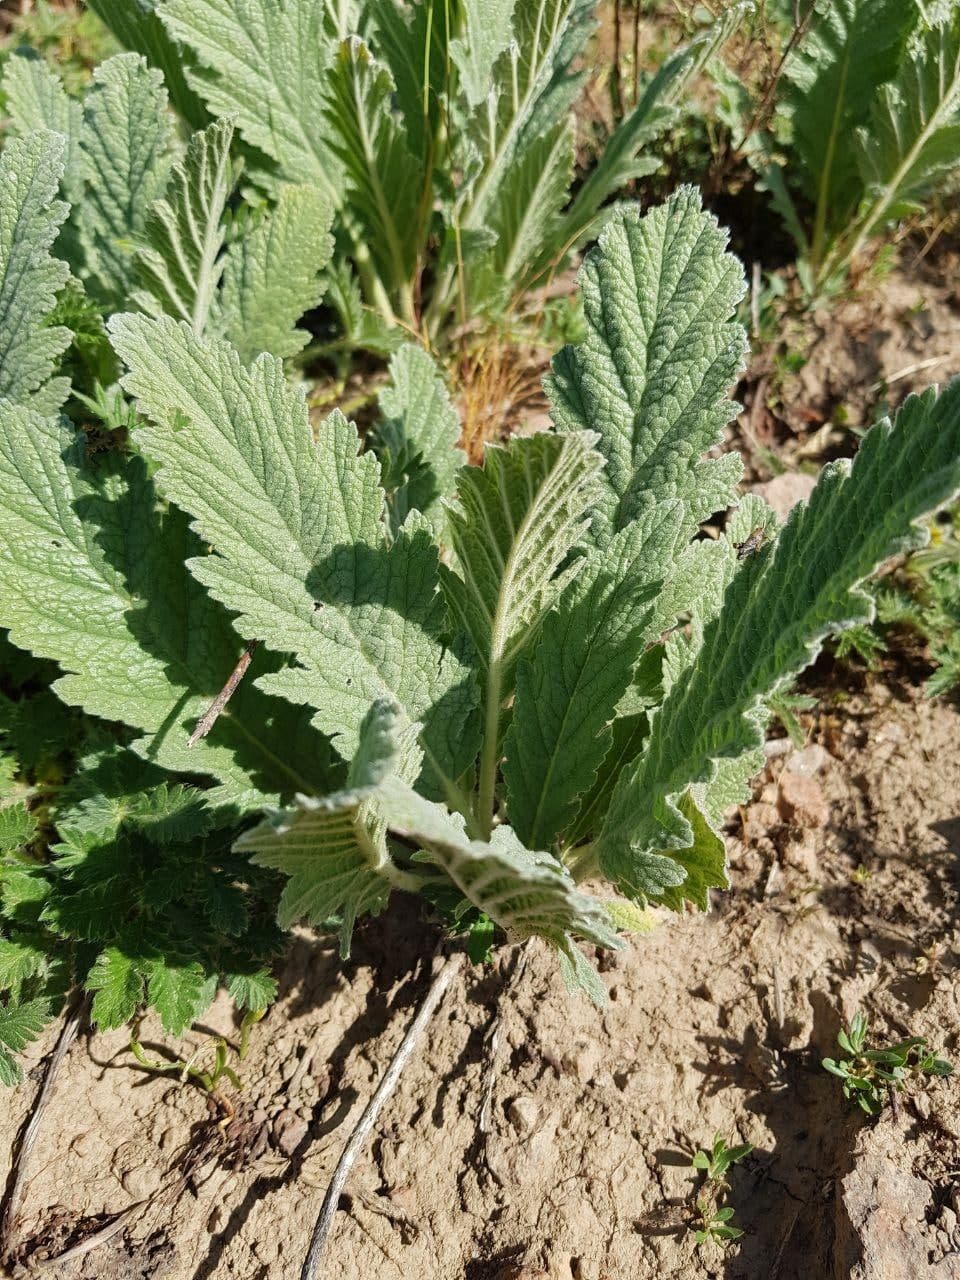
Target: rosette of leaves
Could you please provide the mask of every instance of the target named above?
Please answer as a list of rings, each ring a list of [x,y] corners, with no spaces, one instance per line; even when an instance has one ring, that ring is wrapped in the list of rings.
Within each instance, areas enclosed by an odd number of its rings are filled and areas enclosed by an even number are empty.
[[[814,293],[835,286],[869,241],[910,214],[922,210],[935,193],[946,190],[960,167],[960,12],[955,5],[927,5],[915,0],[815,0],[803,38],[796,42],[785,63],[780,118],[788,132],[783,163],[767,172],[771,187],[802,253],[806,285]]]
[[[582,60],[596,25],[593,0],[453,0],[356,0],[335,6],[297,0],[102,0],[93,6],[117,37],[170,76],[173,101],[196,124],[198,104],[216,119],[232,119],[246,147],[250,180],[269,193],[280,182],[310,184],[335,211],[337,251],[327,299],[336,306],[348,342],[388,351],[403,339],[395,321],[442,346],[449,341],[452,317],[461,323],[500,321],[533,285],[547,282],[600,227],[606,202],[659,163],[650,148],[675,118],[683,87],[735,28],[749,4],[733,4],[717,24],[670,57],[642,89],[637,106],[615,131],[589,173],[575,174],[575,106],[586,78]]]
[[[648,905],[706,907],[710,890],[727,884],[720,817],[759,766],[768,703],[812,659],[827,635],[871,619],[872,597],[861,586],[886,558],[924,542],[922,519],[960,490],[960,383],[913,398],[865,437],[856,460],[831,464],[782,529],[757,498],[738,498],[739,458],[714,454],[735,407],[728,398],[747,345],[733,314],[744,289],[742,270],[694,191],[685,188],[659,209],[617,213],[580,273],[587,336],[558,355],[548,382],[554,429],[489,448],[481,466],[460,465],[457,418],[434,362],[412,345],[394,355],[379,428],[363,436],[338,411],[316,424],[276,356],[244,360],[228,339],[168,314],[116,314],[108,330],[141,420],[110,449],[90,453],[84,435],[29,397],[0,404],[0,618],[14,645],[59,668],[52,694],[108,735],[108,743],[77,751],[83,776],[51,805],[52,856],[18,848],[50,890],[3,928],[49,931],[88,949],[77,974],[109,1024],[151,1000],[175,1027],[196,1018],[219,980],[243,996],[275,938],[264,913],[338,929],[345,955],[356,919],[384,910],[393,891],[422,892],[456,927],[496,927],[508,938],[538,937],[555,950],[567,977],[602,999],[603,988],[581,946],[621,946],[618,930]],[[208,736],[189,746],[191,732],[248,644],[259,642],[249,671]],[[31,269],[49,272],[52,210],[36,211],[19,232],[39,238]],[[733,506],[721,537],[703,539],[701,522]],[[63,147],[48,136],[33,144],[56,173]],[[189,907],[165,896],[171,884],[189,886]],[[4,1009],[18,1009],[31,992],[10,987]]]

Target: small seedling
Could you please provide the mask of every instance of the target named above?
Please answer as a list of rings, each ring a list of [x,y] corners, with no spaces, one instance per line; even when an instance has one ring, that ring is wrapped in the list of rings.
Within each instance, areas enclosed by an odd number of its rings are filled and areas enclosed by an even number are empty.
[[[858,1012],[847,1027],[838,1034],[838,1043],[846,1055],[840,1059],[824,1058],[822,1064],[825,1069],[841,1079],[844,1097],[854,1101],[870,1116],[878,1114],[888,1100],[893,1101],[895,1095],[908,1082],[925,1076],[944,1077],[952,1074],[953,1066],[928,1048],[924,1037],[911,1037],[884,1049],[867,1049],[869,1024],[865,1014]]]
[[[703,1171],[706,1176],[696,1202],[700,1225],[693,1231],[697,1244],[712,1243],[722,1248],[728,1243],[743,1235],[743,1230],[733,1223],[734,1207],[721,1204],[725,1194],[730,1188],[725,1175],[733,1165],[753,1151],[751,1143],[728,1148],[723,1135],[716,1133],[710,1150],[698,1150],[691,1163],[691,1167]]]

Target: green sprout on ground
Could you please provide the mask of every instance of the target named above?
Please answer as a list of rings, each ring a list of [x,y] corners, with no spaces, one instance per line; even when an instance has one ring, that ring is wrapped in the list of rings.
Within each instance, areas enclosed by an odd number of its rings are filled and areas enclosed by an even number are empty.
[[[947,1077],[953,1073],[953,1066],[928,1048],[925,1037],[911,1037],[883,1049],[866,1049],[870,1022],[863,1013],[857,1012],[847,1028],[839,1032],[837,1041],[846,1056],[839,1059],[824,1058],[822,1064],[825,1069],[841,1079],[844,1097],[853,1101],[869,1115],[874,1116],[909,1082],[926,1077]]]
[[[728,1148],[722,1135],[718,1132],[714,1137],[711,1150],[698,1150],[690,1165],[706,1174],[696,1202],[700,1225],[693,1232],[697,1244],[713,1243],[721,1248],[743,1235],[743,1230],[733,1223],[734,1207],[722,1203],[729,1186],[725,1176],[731,1167],[753,1151],[751,1143]]]

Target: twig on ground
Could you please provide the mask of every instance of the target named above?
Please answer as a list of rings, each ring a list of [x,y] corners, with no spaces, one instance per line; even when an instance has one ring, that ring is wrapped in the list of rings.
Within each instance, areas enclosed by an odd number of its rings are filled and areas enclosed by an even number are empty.
[[[430,1022],[462,964],[463,953],[457,952],[443,960],[425,997],[388,1066],[377,1088],[357,1122],[338,1161],[324,1198],[314,1229],[308,1254],[300,1274],[300,1280],[317,1280],[319,1266],[344,1185],[365,1141],[383,1106],[393,1091],[422,1034]]]
[[[258,641],[252,640],[248,644],[222,689],[195,728],[188,740],[188,747],[192,747],[200,740],[208,735],[224,710],[247,670],[258,645]]]
[[[88,999],[77,992],[67,1013],[56,1045],[47,1066],[42,1085],[35,1102],[32,1113],[25,1129],[15,1157],[8,1185],[9,1189],[0,1223],[0,1259],[7,1257],[12,1253],[16,1237],[17,1219],[29,1158],[37,1138],[43,1113],[52,1095],[55,1082],[61,1066],[78,1031],[88,1004]]]

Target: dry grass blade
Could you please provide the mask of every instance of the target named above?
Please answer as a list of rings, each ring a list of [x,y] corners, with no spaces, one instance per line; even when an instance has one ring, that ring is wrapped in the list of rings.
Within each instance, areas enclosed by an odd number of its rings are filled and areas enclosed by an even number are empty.
[[[442,960],[425,997],[388,1066],[377,1088],[357,1122],[339,1159],[328,1187],[315,1225],[308,1254],[300,1274],[300,1280],[317,1280],[319,1267],[344,1185],[365,1141],[383,1106],[394,1090],[407,1063],[462,965],[463,955],[458,952]]]

